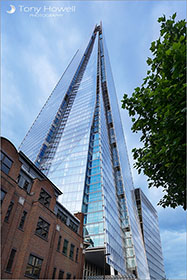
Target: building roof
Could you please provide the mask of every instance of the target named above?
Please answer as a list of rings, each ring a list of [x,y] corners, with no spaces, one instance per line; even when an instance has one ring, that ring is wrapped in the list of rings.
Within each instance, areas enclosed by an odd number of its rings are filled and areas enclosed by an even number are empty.
[[[51,182],[49,178],[45,175],[44,175],[42,171],[38,169],[34,163],[21,151],[19,151],[19,153],[20,157],[24,159],[24,161],[26,161],[34,170],[36,172],[44,179],[49,181],[52,185],[55,190],[58,194],[59,195],[63,194],[61,190],[52,183],[54,182]]]

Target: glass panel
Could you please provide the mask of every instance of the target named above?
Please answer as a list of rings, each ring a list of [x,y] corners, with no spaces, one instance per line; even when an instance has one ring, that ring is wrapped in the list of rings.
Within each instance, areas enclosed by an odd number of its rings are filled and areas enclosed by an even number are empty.
[[[64,273],[64,271],[60,270],[59,272],[59,276],[58,279],[63,279]]]
[[[3,201],[6,194],[6,192],[1,189],[1,205]]]
[[[42,259],[39,258],[32,255],[30,255],[29,258],[25,273],[26,275],[31,276],[31,277],[37,279],[35,278],[39,278],[42,263]]]
[[[12,163],[12,159],[11,161],[8,157],[5,156],[3,161],[6,166],[10,168],[11,168]]]
[[[49,227],[50,225],[45,221],[41,218],[39,218],[36,230],[36,233],[42,237],[46,239],[48,237]]]
[[[90,203],[89,203],[87,208],[87,212],[92,212],[102,210],[102,203],[103,205],[102,201],[98,201],[100,202]]]
[[[33,269],[31,265],[27,265],[26,269],[25,274],[29,276],[32,275],[32,269]]]
[[[100,182],[101,180],[101,175],[94,175],[96,176],[92,176],[88,179],[89,183],[90,184],[97,183],[95,182]]]
[[[15,202],[11,201],[8,208],[5,218],[5,221],[8,222],[9,218],[13,208],[14,203]]]
[[[16,250],[14,249],[12,249],[10,255],[8,263],[6,269],[6,271],[11,272],[12,267],[14,259],[16,252]]]
[[[87,216],[87,223],[89,223],[98,222],[103,220],[103,212],[101,211],[102,212],[88,213]]]
[[[4,156],[4,153],[0,152],[0,160],[2,160]]]
[[[95,234],[103,233],[104,229],[104,225],[103,222],[101,223],[91,224],[84,227],[84,236]]]
[[[4,173],[8,174],[13,162],[1,151],[1,169]]]
[[[89,185],[89,191],[90,193],[93,192],[101,190],[101,183],[94,183],[96,184]]]
[[[8,174],[10,169],[6,166],[3,164],[1,165],[1,169],[4,173]]]
[[[51,199],[51,197],[42,187],[40,194],[39,201],[44,205],[47,207],[49,207]]]
[[[118,104],[116,94],[113,78],[112,71],[111,72],[110,62],[106,45],[103,38],[103,44],[105,59],[105,64],[104,64],[106,72],[107,80],[107,85],[109,101],[111,107],[111,111],[113,123],[116,139],[117,147],[119,154],[119,161],[117,160],[115,148],[113,154],[115,158],[114,161],[114,166],[119,166],[120,161],[120,167],[124,182],[125,182],[125,193],[126,201],[128,208],[129,219],[130,225],[132,231],[133,241],[135,251],[138,270],[138,277],[144,279],[149,278],[149,273],[147,265],[145,253],[144,248],[143,241],[141,237],[140,227],[137,218],[137,214],[135,205],[134,190],[131,173],[130,169],[128,156],[125,142],[123,132]],[[112,262],[111,256],[108,257]],[[122,267],[122,263],[120,266]]]
[[[90,193],[88,198],[88,202],[100,200],[102,200],[102,192],[97,192],[95,193]]]
[[[47,132],[51,137],[52,145],[45,151],[43,156],[38,155],[38,158],[42,158],[42,162],[39,163],[42,170],[63,192],[63,196],[59,197],[59,201],[72,212],[77,212],[82,210],[82,201],[85,179],[90,131],[90,123],[93,118],[93,112],[95,104],[96,80],[97,73],[95,71],[97,64],[97,44],[95,44],[85,70],[81,67],[79,68],[80,72],[76,71],[78,64],[72,68],[70,64],[62,79],[58,84],[45,107],[42,111],[39,117],[41,122],[45,122],[42,126],[42,130],[45,130],[46,125],[52,128],[52,123],[56,121],[56,117],[60,116],[61,120],[58,125],[58,129],[56,129],[54,140],[53,139],[53,134],[47,131],[45,131],[45,138]],[[26,148],[26,143],[33,133],[35,128],[38,126],[38,132],[41,127],[39,124],[39,118],[37,120],[28,137],[23,146],[27,151],[28,154],[30,152]],[[71,67],[71,79],[69,79],[69,84],[64,78],[69,70]],[[71,183],[73,187],[73,194],[71,198],[69,195],[69,186]],[[57,101],[59,107],[66,100],[68,105],[64,103],[65,109],[57,108],[56,103]],[[46,113],[46,108],[49,108],[49,118]],[[64,91],[64,84],[69,88]],[[39,145],[44,147],[42,141]],[[45,121],[44,114],[47,118],[47,122]],[[86,61],[86,58],[82,56],[83,60]],[[50,170],[48,173],[48,168],[50,165]],[[81,162],[81,169],[80,166],[80,160]],[[72,166],[72,161],[74,165]]]
[[[90,236],[88,240],[90,241],[87,241],[91,243],[90,247],[98,247],[102,246],[103,248],[104,244],[104,235],[98,235],[94,236]],[[87,240],[86,237],[85,240]]]

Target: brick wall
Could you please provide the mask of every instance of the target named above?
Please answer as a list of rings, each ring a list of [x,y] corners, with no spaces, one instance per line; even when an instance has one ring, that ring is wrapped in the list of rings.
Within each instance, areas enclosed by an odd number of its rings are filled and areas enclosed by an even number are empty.
[[[55,190],[53,184],[45,177],[42,179],[34,178],[31,189],[29,193],[18,186],[18,177],[21,166],[20,155],[12,144],[6,138],[1,138],[1,146],[3,153],[9,157],[12,161],[12,165],[8,173],[1,171],[1,188],[6,193],[2,202],[1,213],[2,220],[1,227],[2,234],[1,238],[2,260],[1,271],[3,279],[20,279],[35,278],[26,276],[25,272],[29,261],[30,253],[35,257],[32,261],[34,265],[29,267],[29,273],[33,274],[35,270],[38,272],[34,262],[40,258],[42,262],[39,279],[52,279],[53,271],[56,267],[56,273],[55,278],[58,279],[60,270],[64,272],[63,278],[67,278],[67,273],[71,274],[71,278],[78,279],[82,278],[82,274],[84,258],[80,244],[83,243],[82,232],[83,214],[79,212],[76,216],[81,222],[78,233],[74,232],[57,217],[54,212],[54,208],[56,204]],[[41,189],[44,189],[51,197],[51,199],[49,207],[44,206],[39,200]],[[64,239],[68,240],[68,244],[67,255],[62,254]],[[47,222],[48,230],[48,237],[41,237],[42,230],[45,234],[45,222]],[[70,244],[74,245],[74,254],[72,260],[70,257]],[[7,212],[12,201],[13,206],[8,219],[5,219]],[[23,217],[24,211],[26,212],[23,228],[19,228],[20,222]],[[44,226],[43,230],[38,229],[39,234],[35,233],[38,223],[40,217],[40,227]],[[12,249],[16,250],[13,261],[9,261]],[[61,243],[57,251],[59,239],[61,235]],[[76,255],[78,247],[78,258],[76,262]],[[7,271],[7,265],[9,271]]]

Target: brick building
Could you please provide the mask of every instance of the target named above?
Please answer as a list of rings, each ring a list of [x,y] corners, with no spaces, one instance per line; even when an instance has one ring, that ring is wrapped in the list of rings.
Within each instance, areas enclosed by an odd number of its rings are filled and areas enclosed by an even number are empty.
[[[74,216],[57,201],[57,197],[62,193],[22,152],[18,152],[11,142],[4,138],[1,138],[1,214],[2,221],[1,224],[1,252],[2,256],[1,267],[1,278],[6,279],[26,279],[30,278],[39,279],[78,279],[82,278],[83,262],[83,240],[82,236],[83,226],[83,217],[82,213],[78,213]]]

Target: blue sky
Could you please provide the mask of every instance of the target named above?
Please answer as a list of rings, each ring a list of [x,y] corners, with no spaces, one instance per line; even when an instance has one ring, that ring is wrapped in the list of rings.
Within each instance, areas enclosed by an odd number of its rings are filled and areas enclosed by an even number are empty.
[[[147,71],[146,58],[151,55],[149,50],[151,42],[159,37],[160,26],[156,19],[164,14],[168,17],[177,11],[177,19],[185,19],[186,1],[65,1],[1,1],[2,15],[2,21],[1,32],[2,36],[1,63],[2,68],[1,109],[2,118],[1,127],[2,135],[12,141],[17,148],[49,95],[75,53],[80,46],[86,46],[94,26],[102,20],[107,45],[110,57],[119,105],[124,93],[131,95],[134,88],[141,85]],[[141,187],[144,192],[158,211],[166,276],[170,279],[186,279],[186,215],[180,207],[176,209],[164,209],[155,205],[162,196],[162,189],[147,189],[147,178],[143,175],[138,175],[137,171],[133,169],[132,148],[140,146],[139,139],[139,134],[133,134],[130,129],[131,123],[127,112],[121,109],[121,115],[133,176],[135,187]],[[57,16],[46,16],[49,12],[44,12],[44,7],[75,7],[73,12],[62,12]],[[34,16],[34,8],[30,11],[30,7],[41,8],[39,17]],[[15,13],[11,14],[6,13],[10,9],[10,5],[14,5],[16,9]]]

